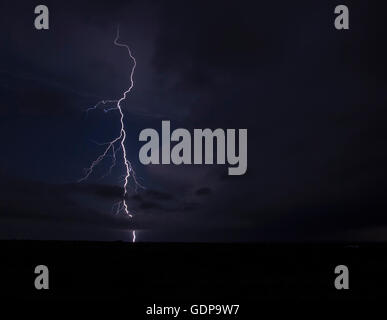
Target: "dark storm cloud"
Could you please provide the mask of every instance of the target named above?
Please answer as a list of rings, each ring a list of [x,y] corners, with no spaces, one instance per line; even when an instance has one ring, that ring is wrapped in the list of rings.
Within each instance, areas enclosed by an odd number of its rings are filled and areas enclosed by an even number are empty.
[[[35,78],[21,77],[17,77],[11,74],[0,74],[0,94],[3,98],[0,103],[1,110],[0,112],[4,115],[46,116],[56,116],[69,115],[76,116],[78,112],[68,107],[75,101],[82,99],[87,100],[76,92],[69,88],[64,87],[59,84],[51,83]]]
[[[195,88],[194,84],[200,87],[205,87],[209,82],[196,81],[195,73],[205,78],[217,69],[230,71],[230,74],[236,72],[253,72],[256,65],[257,58],[263,63],[266,58],[275,60],[275,54],[272,50],[278,46],[275,35],[280,32],[280,28],[274,24],[270,26],[270,33],[263,29],[267,24],[267,18],[263,18],[265,12],[272,9],[269,4],[264,10],[256,11],[257,7],[252,3],[247,3],[243,6],[235,6],[229,2],[219,1],[214,1],[210,3],[201,1],[197,2],[183,3],[176,1],[171,1],[164,6],[162,12],[163,18],[157,42],[158,46],[154,58],[154,63],[158,70],[169,70],[185,74],[192,83],[189,88]],[[276,18],[281,19],[284,15],[282,10],[277,13]]]
[[[206,187],[202,187],[204,188],[197,189],[195,193],[197,194],[195,195],[202,196],[210,195],[212,192],[211,188]]]
[[[379,87],[386,82],[385,75],[387,71],[387,47],[381,43],[387,28],[387,21],[383,17],[386,8],[374,5],[368,2],[352,10],[352,21],[353,25],[357,30],[357,38],[355,39],[348,37],[340,37],[340,53],[338,57],[340,63],[347,68],[349,73],[355,67],[374,87]]]
[[[132,226],[132,222],[121,216],[116,216],[109,214],[105,214],[78,203],[71,196],[80,192],[73,185],[54,185],[17,179],[12,179],[8,177],[2,177],[1,190],[1,207],[2,213],[0,219],[15,220],[23,220],[53,222],[59,222],[65,224],[77,224],[89,226],[97,226],[116,229],[128,228]],[[91,193],[94,193],[95,189],[93,187]]]
[[[95,184],[71,184],[67,186],[78,193],[92,194],[102,198],[118,200],[122,197],[122,188],[118,186],[107,185]]]
[[[163,192],[155,190],[145,190],[145,193],[144,193],[146,197],[152,198],[156,200],[164,200],[166,201],[173,200],[173,194],[167,193],[168,192]]]
[[[100,228],[112,230],[119,230],[159,228],[164,227],[174,222],[177,213],[183,216],[187,213],[200,208],[199,204],[193,202],[188,198],[182,198],[176,201],[171,194],[154,190],[147,190],[127,196],[128,205],[132,212],[141,212],[139,219],[130,219],[122,214],[112,214],[111,205],[116,202],[122,200],[122,188],[115,186],[91,184],[70,184],[56,185],[13,178],[2,175],[0,185],[0,205],[1,213],[0,220],[7,221],[19,221],[23,224],[30,222],[44,222],[47,226],[59,223],[70,228],[74,225],[90,228]],[[104,200],[112,200],[108,204],[104,205]],[[68,235],[71,236],[71,230]]]

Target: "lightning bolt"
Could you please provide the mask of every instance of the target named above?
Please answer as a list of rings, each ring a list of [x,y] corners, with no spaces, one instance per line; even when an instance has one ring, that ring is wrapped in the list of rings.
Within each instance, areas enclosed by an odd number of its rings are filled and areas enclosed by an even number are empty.
[[[128,217],[133,218],[133,214],[129,211],[126,199],[129,190],[127,190],[130,177],[131,177],[135,183],[136,191],[138,186],[142,187],[138,180],[130,162],[127,157],[127,151],[125,147],[125,142],[127,135],[124,123],[124,115],[121,104],[127,97],[127,96],[132,90],[134,86],[134,74],[137,64],[135,57],[133,56],[129,46],[123,43],[119,42],[120,30],[118,26],[116,37],[113,44],[126,49],[130,58],[132,61],[132,65],[130,75],[130,84],[128,89],[123,92],[122,96],[118,99],[113,100],[113,99],[100,101],[92,107],[86,109],[86,113],[102,106],[110,106],[103,109],[105,113],[116,110],[119,112],[120,118],[120,131],[119,135],[110,141],[105,143],[97,143],[97,144],[105,147],[104,151],[93,161],[89,167],[85,169],[85,174],[78,182],[86,181],[93,172],[95,167],[108,156],[111,151],[112,163],[107,173],[103,177],[110,174],[115,166],[117,161],[117,152],[122,151],[122,159],[125,169],[122,200],[112,206],[117,209],[115,211],[117,214],[123,211]],[[132,242],[136,242],[136,233],[134,229],[132,232]]]

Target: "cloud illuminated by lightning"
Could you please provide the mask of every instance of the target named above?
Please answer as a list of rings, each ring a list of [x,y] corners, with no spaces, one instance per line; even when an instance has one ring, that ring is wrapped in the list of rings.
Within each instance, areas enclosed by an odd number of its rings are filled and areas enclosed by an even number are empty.
[[[88,168],[85,169],[85,175],[77,181],[80,182],[87,180],[92,173],[97,165],[108,156],[111,151],[112,163],[108,171],[105,176],[111,173],[112,169],[115,167],[117,160],[117,152],[121,151],[122,155],[122,158],[125,169],[122,200],[117,203],[112,207],[117,209],[114,211],[117,213],[123,212],[131,218],[133,217],[130,211],[129,211],[126,199],[128,191],[127,190],[130,177],[132,177],[136,187],[141,186],[138,182],[130,162],[127,157],[127,151],[125,145],[125,141],[127,136],[124,123],[124,115],[121,104],[134,87],[134,78],[133,78],[137,63],[128,45],[119,42],[120,31],[118,26],[116,37],[114,41],[114,45],[125,48],[127,51],[129,56],[132,61],[132,65],[130,75],[130,86],[122,95],[119,99],[113,100],[102,100],[92,107],[88,108],[86,112],[94,110],[101,106],[105,106],[107,105],[110,107],[103,109],[105,113],[116,110],[119,112],[120,118],[120,134],[109,142],[98,144],[105,146],[104,152],[99,155],[91,164]],[[136,233],[134,229],[132,232],[132,241],[136,242]]]

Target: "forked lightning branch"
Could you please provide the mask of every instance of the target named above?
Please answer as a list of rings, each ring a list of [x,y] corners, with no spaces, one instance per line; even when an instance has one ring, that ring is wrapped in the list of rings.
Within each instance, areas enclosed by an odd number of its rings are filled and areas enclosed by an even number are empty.
[[[137,186],[138,184],[136,177],[131,164],[127,157],[127,152],[125,144],[127,136],[125,127],[124,116],[121,104],[134,87],[134,78],[133,78],[136,66],[136,61],[128,45],[119,42],[119,28],[117,28],[117,34],[114,43],[116,46],[125,48],[127,51],[132,63],[130,74],[130,83],[128,89],[124,92],[120,98],[113,100],[104,100],[99,102],[93,107],[87,109],[86,112],[96,109],[102,105],[110,105],[110,108],[104,108],[105,112],[114,111],[118,111],[120,116],[120,126],[119,135],[108,142],[102,144],[104,147],[104,151],[93,161],[89,167],[85,169],[85,175],[78,181],[81,182],[89,178],[89,177],[93,172],[95,167],[99,165],[107,156],[110,152],[113,160],[108,173],[115,167],[117,159],[117,153],[120,152],[125,169],[123,188],[122,200],[115,204],[116,212],[117,213],[123,212],[132,219],[132,215],[129,210],[127,203],[127,189],[130,177],[132,177]],[[135,229],[132,232],[132,239],[134,243],[136,239]]]
[[[165,165],[218,164],[229,164],[228,175],[245,175],[247,168],[247,129],[239,129],[239,137],[238,142],[235,128],[224,130],[219,128],[215,130],[208,129],[193,129],[193,138],[187,129],[179,128],[171,132],[170,121],[161,121],[161,146],[158,131],[149,127],[139,133],[139,141],[146,142],[139,151],[139,160],[142,165]],[[128,187],[129,179],[132,178],[136,187],[141,186],[137,181],[135,172],[128,158],[128,154],[125,144],[127,137],[124,118],[124,112],[121,104],[127,97],[134,87],[134,74],[137,63],[128,45],[119,42],[120,33],[118,27],[114,45],[126,49],[131,62],[130,75],[130,82],[127,88],[119,98],[100,101],[86,110],[87,113],[102,107],[105,113],[115,111],[119,113],[119,134],[107,142],[99,144],[104,150],[91,163],[85,170],[85,174],[78,182],[87,180],[99,164],[110,155],[112,162],[106,175],[110,174],[116,165],[117,161],[122,161],[125,169],[122,196],[122,200],[114,204],[115,212],[124,214],[131,218],[133,217],[129,209],[127,202]],[[136,232],[132,231],[134,243],[136,238]],[[216,161],[214,156],[216,145]]]

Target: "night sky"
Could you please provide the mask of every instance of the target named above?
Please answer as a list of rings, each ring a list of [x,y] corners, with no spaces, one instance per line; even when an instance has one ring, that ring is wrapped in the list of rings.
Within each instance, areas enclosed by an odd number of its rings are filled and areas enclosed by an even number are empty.
[[[350,31],[337,31],[334,27],[334,8],[340,1],[43,1],[50,11],[50,30],[38,31],[33,26],[35,1],[4,1],[0,2],[0,126],[1,146],[0,169],[0,239],[120,240],[131,241],[131,230],[136,229],[138,241],[265,241],[387,241],[386,152],[387,81],[386,6],[376,1],[344,1],[350,10]],[[170,120],[172,128],[221,128],[248,129],[248,170],[244,176],[227,176],[227,165],[142,165],[138,159],[138,152],[143,143],[138,141],[140,130],[155,127],[160,133],[162,120]],[[103,99],[116,99],[128,86],[131,63],[124,49],[113,46],[117,25],[120,25],[121,41],[129,45],[137,61],[134,89],[123,104],[128,136],[126,142],[128,157],[146,190],[130,191],[127,204],[134,214],[133,220],[112,213],[111,206],[121,198],[123,166],[118,164],[110,177],[100,178],[110,165],[109,158],[84,184],[75,182],[83,175],[83,170],[103,149],[92,141],[105,142],[118,133],[118,114],[96,110],[86,116],[84,110]]]

